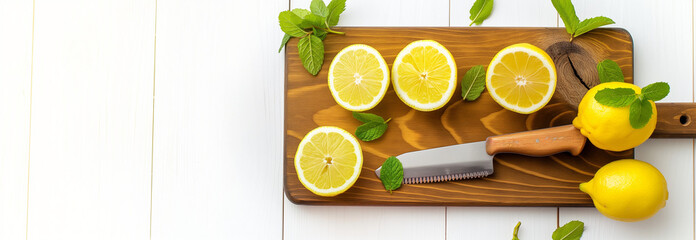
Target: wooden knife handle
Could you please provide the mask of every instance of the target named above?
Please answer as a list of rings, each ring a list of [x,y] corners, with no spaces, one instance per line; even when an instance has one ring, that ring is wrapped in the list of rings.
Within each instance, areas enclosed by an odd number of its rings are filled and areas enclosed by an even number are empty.
[[[562,126],[528,131],[488,137],[486,141],[486,150],[489,155],[493,155],[497,153],[514,153],[523,155],[539,157],[542,156],[547,156],[562,152],[569,152],[575,156],[581,153],[587,139],[582,135],[578,129],[571,125],[564,125]]]
[[[696,103],[660,103],[656,103],[657,113],[657,123],[656,128],[650,138],[696,138],[696,124],[693,122],[696,121]]]

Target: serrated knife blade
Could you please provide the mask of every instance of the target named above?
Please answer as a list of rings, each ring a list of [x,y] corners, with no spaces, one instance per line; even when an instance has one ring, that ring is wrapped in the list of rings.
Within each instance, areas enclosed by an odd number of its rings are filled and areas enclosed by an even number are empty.
[[[546,156],[565,151],[569,152],[573,155],[577,155],[582,151],[586,139],[576,128],[571,125],[562,126],[516,133],[488,137],[485,141],[461,144],[409,152],[397,156],[403,166],[404,176],[403,184],[414,184],[457,180],[490,176],[494,172],[493,163],[494,155],[498,153],[513,153],[531,156]],[[374,171],[379,179],[381,166]]]
[[[484,177],[493,173],[493,156],[486,153],[485,141],[469,143],[416,151],[402,154],[396,157],[401,161],[404,171],[404,183],[408,184],[456,180],[470,178]],[[375,171],[379,178],[381,167]]]

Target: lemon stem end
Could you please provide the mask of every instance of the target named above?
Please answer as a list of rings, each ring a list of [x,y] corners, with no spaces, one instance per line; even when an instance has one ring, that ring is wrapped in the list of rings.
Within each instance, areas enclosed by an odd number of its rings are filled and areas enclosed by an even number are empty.
[[[584,182],[586,183],[581,183],[579,186],[579,188],[581,191],[589,194],[590,188],[589,182]]]

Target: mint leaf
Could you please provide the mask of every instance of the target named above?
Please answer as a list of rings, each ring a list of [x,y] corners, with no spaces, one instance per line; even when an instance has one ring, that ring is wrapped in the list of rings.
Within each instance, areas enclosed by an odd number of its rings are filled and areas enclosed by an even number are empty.
[[[517,235],[518,235],[518,231],[521,224],[521,223],[519,220],[518,222],[514,228],[513,232],[513,236],[512,240],[520,240]]]
[[[307,15],[306,15],[303,20],[310,25],[313,26],[317,28],[324,28],[325,26],[325,18],[311,13]]]
[[[580,21],[575,12],[574,6],[570,0],[551,0],[554,7],[557,11],[560,17],[563,21],[565,25],[567,32],[572,36],[575,32]]]
[[[611,107],[623,107],[627,106],[633,102],[637,98],[636,94],[634,90],[629,88],[607,88],[598,91],[594,97],[596,101],[603,105]]]
[[[597,17],[586,19],[579,23],[573,34],[573,38],[592,30],[605,25],[614,24],[615,22],[611,19],[606,17],[600,16],[598,17]]]
[[[355,135],[362,141],[371,141],[376,139],[382,136],[385,132],[387,128],[387,122],[392,119],[385,120],[381,117],[375,114],[367,113],[353,112],[353,117],[358,120],[364,123],[356,129]]]
[[[321,29],[318,29],[313,27],[313,31],[314,35],[315,35],[322,40],[324,40],[326,38],[327,34],[327,32]]]
[[[387,129],[387,124],[384,122],[368,122],[363,124],[357,128],[355,134],[357,138],[363,141],[371,141],[377,139],[383,135]]]
[[[285,46],[290,39],[292,37],[286,33],[283,38],[279,49],[278,48],[278,52],[282,52],[281,51]]]
[[[310,7],[311,12],[319,16],[323,17],[327,17],[329,11],[323,0],[312,0]]]
[[[346,0],[332,0],[328,5],[327,23],[329,27],[333,27],[334,26],[338,23],[340,14],[345,10],[345,8]]]
[[[312,14],[311,13],[310,11],[305,9],[295,8],[296,9],[292,9],[291,12],[298,16],[300,18],[305,18],[308,14]]]
[[[652,106],[650,100],[637,98],[633,102],[630,107],[629,112],[629,118],[631,126],[635,129],[640,129],[644,127],[649,121],[652,115]]]
[[[570,40],[572,41],[573,38],[599,27],[602,26],[615,23],[609,18],[601,16],[585,19],[581,23],[575,12],[575,10],[571,0],[551,0],[554,7],[563,21],[567,31],[571,36]]]
[[[279,24],[282,31],[291,36],[296,37],[301,37],[305,36],[308,32],[305,32],[301,26],[303,25],[303,19],[298,16],[294,13],[290,11],[283,11],[278,15],[279,20]]]
[[[386,190],[387,190],[391,193],[394,190],[399,189],[403,181],[403,167],[401,162],[397,158],[392,156],[385,161],[381,167],[380,174],[380,178]]]
[[[327,7],[322,0],[312,0],[310,6],[310,10],[298,8],[280,12],[278,16],[279,24],[281,29],[285,34],[282,40],[278,52],[282,51],[289,40],[293,37],[301,38],[298,43],[299,55],[303,65],[312,75],[317,75],[323,65],[324,57],[324,46],[322,41],[325,39],[328,33],[341,34],[345,33],[329,29],[338,23],[340,14],[345,10],[345,0],[332,0]]]
[[[581,237],[583,233],[584,229],[584,223],[576,220],[577,221],[572,221],[557,229],[553,232],[552,237],[553,240],[579,240]]]
[[[641,92],[646,99],[654,101],[658,101],[662,99],[668,95],[670,91],[670,87],[667,83],[663,82],[657,82],[642,88]]]
[[[624,76],[621,69],[617,63],[609,59],[605,59],[597,64],[597,68],[599,75],[599,79],[601,83],[612,82],[624,82]]]
[[[373,122],[385,122],[385,120],[381,117],[377,115],[369,113],[367,113],[353,112],[352,114],[354,118],[364,123]]]
[[[302,19],[301,23],[298,26],[303,29],[309,28],[313,26],[314,24],[306,18],[311,15],[312,15],[310,11],[305,9],[295,8],[290,11]],[[323,24],[319,23],[318,22],[318,26],[320,26]],[[321,19],[318,21],[322,21]]]
[[[469,12],[470,12],[470,20],[472,20],[471,24],[468,26],[472,26],[474,24],[480,25],[485,19],[489,17],[492,11],[493,5],[493,0],[476,0],[472,6]]]
[[[462,90],[462,98],[469,101],[473,101],[477,99],[485,88],[485,68],[481,65],[477,65],[468,70],[465,75],[463,79],[461,84]]]
[[[314,35],[310,35],[300,39],[298,43],[298,47],[299,55],[306,70],[307,70],[313,75],[317,75],[320,70],[324,60],[324,48],[323,43],[321,39]]]

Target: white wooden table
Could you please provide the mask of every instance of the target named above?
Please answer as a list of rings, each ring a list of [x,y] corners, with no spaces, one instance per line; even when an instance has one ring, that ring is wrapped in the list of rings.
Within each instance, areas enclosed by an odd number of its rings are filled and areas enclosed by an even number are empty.
[[[0,0],[0,239],[468,239],[510,239],[514,223],[521,221],[520,239],[548,239],[558,224],[577,219],[586,222],[585,239],[694,239],[694,139],[672,139],[650,140],[636,149],[636,158],[655,164],[667,178],[670,194],[666,207],[650,220],[626,224],[605,218],[593,208],[454,207],[325,207],[293,205],[282,195],[284,55],[276,52],[283,34],[277,24],[278,12],[292,8],[308,8],[310,0],[63,0]],[[668,81],[673,90],[664,101],[694,101],[694,1],[574,0],[580,19],[601,15],[610,17],[632,34],[635,46],[635,83],[641,87],[656,81]],[[349,0],[339,26],[467,26],[471,0]],[[482,26],[563,26],[549,0],[496,0],[493,14]]]

